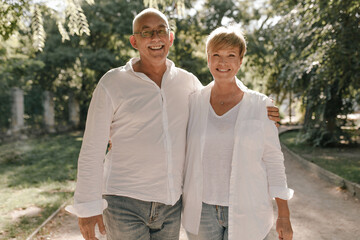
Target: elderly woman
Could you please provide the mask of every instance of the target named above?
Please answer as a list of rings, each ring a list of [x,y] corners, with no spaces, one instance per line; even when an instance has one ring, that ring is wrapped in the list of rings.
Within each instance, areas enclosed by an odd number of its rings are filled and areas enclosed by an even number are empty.
[[[285,173],[284,160],[279,141],[277,128],[267,116],[266,106],[271,105],[271,100],[264,95],[246,88],[236,77],[242,63],[246,48],[246,43],[241,32],[231,28],[220,27],[212,32],[209,36],[206,45],[209,70],[215,80],[201,90],[191,95],[190,116],[188,126],[187,148],[183,197],[183,225],[187,231],[190,240],[261,240],[266,238],[273,224],[273,209],[271,199],[275,198],[278,210],[278,217],[276,223],[276,228],[280,239],[292,240],[292,230],[289,210],[287,202],[293,196],[293,190],[288,188]]]

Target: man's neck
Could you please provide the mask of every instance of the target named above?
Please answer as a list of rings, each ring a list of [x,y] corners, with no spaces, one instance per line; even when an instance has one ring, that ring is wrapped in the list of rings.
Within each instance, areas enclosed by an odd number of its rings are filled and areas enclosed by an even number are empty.
[[[145,74],[146,75],[152,80],[160,87],[161,87],[161,84],[162,78],[167,68],[166,65],[166,58],[164,61],[157,63],[153,63],[148,61],[144,61],[141,59],[132,65],[135,72],[140,72]]]

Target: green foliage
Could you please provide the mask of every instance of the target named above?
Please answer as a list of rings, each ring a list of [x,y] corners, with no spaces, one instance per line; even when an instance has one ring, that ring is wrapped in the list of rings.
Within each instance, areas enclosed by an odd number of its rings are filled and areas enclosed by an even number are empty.
[[[128,38],[132,33],[132,20],[137,13],[144,9],[143,1],[131,1],[119,0],[115,1],[105,0],[91,5],[86,4],[81,7],[88,20],[89,28],[91,32],[90,36],[74,36],[68,41],[63,42],[63,38],[58,33],[59,21],[55,20],[51,11],[42,6],[41,11],[41,17],[45,20],[43,26],[46,33],[46,42],[42,52],[28,54],[26,62],[33,61],[29,63],[19,71],[15,71],[17,64],[9,62],[9,67],[14,70],[8,71],[12,77],[10,83],[14,86],[20,86],[25,90],[26,112],[26,124],[38,128],[42,119],[42,108],[39,99],[43,90],[54,92],[55,112],[57,124],[65,124],[68,116],[68,105],[69,95],[73,94],[81,104],[81,121],[84,125],[91,94],[102,75],[109,69],[123,65],[132,57],[138,55],[131,45]],[[166,7],[161,2],[159,7],[164,9],[165,14],[169,16],[171,26],[176,36],[174,44],[170,51],[169,58],[173,60],[177,66],[181,67],[193,73],[205,84],[211,81],[212,77],[207,68],[205,49],[205,39],[207,35],[215,26],[211,24],[210,19],[216,19],[220,23],[224,21],[235,22],[241,19],[249,19],[250,13],[240,11],[244,5],[239,5],[237,1],[227,1],[224,6],[215,1],[209,1],[205,7],[215,4],[210,13],[204,8],[194,15],[180,15],[178,11],[181,6],[177,4],[171,4]],[[72,31],[68,27],[73,18],[69,18],[62,26],[65,32]],[[192,1],[183,1],[187,8],[191,8]],[[29,42],[23,45],[31,49]],[[30,75],[24,72],[30,68]],[[32,98],[30,92],[37,92]],[[31,35],[27,29],[24,34]]]
[[[68,23],[68,27],[70,32],[70,35],[74,36],[75,35],[81,36],[85,33],[86,35],[90,35],[90,32],[87,20],[82,8],[78,1],[68,1],[67,7],[65,11],[66,15],[69,19]],[[88,1],[89,4],[92,5],[94,1],[90,2]],[[66,35],[62,35],[63,39],[67,37]]]
[[[6,53],[6,49],[0,45],[0,103],[1,101],[0,108],[0,132],[4,132],[5,131],[10,127],[11,111],[11,94],[8,81],[4,77],[4,72],[6,68],[6,59],[5,57]]]
[[[40,9],[39,5],[35,5],[33,11],[33,19],[31,24],[31,28],[33,33],[33,44],[34,48],[40,51],[43,49],[46,36],[43,25],[43,22],[42,13]]]
[[[255,9],[253,1],[240,1],[231,0],[221,1],[209,0],[204,3],[202,8],[196,11],[194,15],[187,16],[176,20],[177,31],[176,31],[178,39],[175,39],[174,46],[175,50],[173,55],[170,54],[170,57],[174,56],[176,60],[177,65],[186,69],[195,74],[203,84],[206,84],[213,80],[207,66],[207,57],[205,48],[205,44],[208,34],[216,28],[223,25],[236,25],[242,28],[243,31],[250,30],[249,25],[252,20],[259,18],[259,13],[257,9]],[[242,67],[238,76],[241,80],[244,77],[243,68]]]
[[[15,1],[9,0],[3,0],[0,4],[0,36],[6,41],[11,35],[11,34],[26,26],[22,26],[25,22],[25,25],[30,23],[32,31],[33,47],[38,51],[42,51],[44,47],[46,36],[43,21],[43,14],[47,13],[55,21],[63,42],[70,39],[69,35],[74,36],[90,35],[90,30],[87,18],[82,7],[86,3],[90,6],[95,4],[95,0],[68,0],[62,3],[60,8],[51,8],[49,4],[45,1],[45,3],[22,0]],[[184,0],[145,0],[140,2],[143,3],[148,7],[161,8],[161,10],[165,10],[168,5],[174,5],[179,16],[183,16],[185,11],[186,1]],[[131,1],[122,1],[126,3]]]
[[[88,20],[90,30],[92,34],[89,36],[73,36],[70,41],[62,42],[61,36],[57,32],[57,27],[56,23],[50,16],[44,15],[47,20],[44,26],[47,34],[47,39],[46,44],[42,52],[37,53],[35,59],[43,63],[44,67],[36,72],[32,86],[40,86],[41,89],[51,91],[54,95],[56,122],[65,126],[68,115],[68,105],[69,95],[74,95],[81,105],[81,120],[83,125],[85,121],[88,105],[93,91],[101,76],[111,69],[122,65],[126,63],[134,53],[130,44],[128,38],[132,32],[132,20],[134,16],[134,11],[138,12],[143,8],[142,1],[115,1],[105,0],[92,5],[84,5],[82,8]]]
[[[314,163],[325,169],[338,175],[348,180],[360,184],[360,149],[354,145],[343,145],[338,147],[332,148],[326,148],[314,147],[306,143],[307,136],[306,136],[300,131],[290,131],[284,133],[280,135],[280,141],[293,151],[309,161]],[[359,140],[359,130],[354,130],[349,132],[349,135],[353,135],[355,138],[355,140]]]
[[[240,23],[244,26],[248,25],[251,19],[255,17],[257,13],[250,10],[253,10],[252,5],[252,1],[243,1],[227,0],[223,1],[213,0],[208,0],[205,4],[201,16],[201,21],[205,28],[208,35],[214,29],[223,25],[235,24]]]
[[[13,36],[7,41],[0,44],[0,99],[1,103],[0,108],[0,133],[4,132],[10,127],[11,113],[11,106],[12,102],[11,97],[11,87],[18,87],[26,92],[29,88],[36,72],[43,67],[43,62],[30,58],[31,52],[27,51],[28,42],[24,41],[26,37],[19,35],[17,36]]]
[[[0,201],[2,204],[0,210],[0,219],[1,239],[24,239],[55,211],[59,206],[72,197],[74,188],[74,181],[76,177],[76,165],[82,138],[81,137],[81,132],[67,134],[54,136],[43,136],[38,139],[30,139],[25,141],[8,143],[0,146]],[[19,217],[18,221],[12,219],[11,214],[24,209],[34,206],[40,208],[41,212],[35,216],[27,216]]]
[[[221,25],[237,24],[245,31],[248,44],[248,50],[242,67],[238,76],[250,87],[262,91],[266,88],[268,94],[275,95],[278,105],[290,94],[303,102],[305,132],[309,141],[316,145],[331,145],[343,140],[350,141],[348,136],[340,127],[348,122],[345,116],[353,111],[355,102],[360,102],[359,69],[359,3],[355,1],[341,1],[307,0],[302,2],[289,0],[285,1],[272,0],[259,6],[252,1],[237,1],[233,0],[219,1],[209,0],[204,3],[203,8],[195,10],[194,14],[181,15],[178,11],[183,2],[187,8],[191,8],[194,1],[157,1],[159,8],[169,16],[171,27],[176,37],[168,57],[177,65],[195,74],[205,85],[213,79],[207,68],[205,48],[206,36],[215,28]],[[132,18],[144,8],[144,1],[105,0],[99,2],[81,5],[81,11],[75,4],[72,8],[84,14],[91,34],[79,36],[74,32],[81,33],[81,19],[85,19],[81,14],[76,17],[65,11],[66,21],[63,22],[53,18],[55,13],[42,5],[41,12],[44,22],[43,26],[47,36],[43,51],[35,53],[31,46],[32,42],[22,39],[16,47],[1,49],[0,56],[4,56],[0,66],[0,82],[3,93],[15,86],[20,86],[25,92],[28,103],[26,107],[29,116],[27,123],[35,124],[39,120],[41,109],[32,107],[30,103],[38,101],[35,96],[31,101],[29,92],[47,90],[54,93],[56,121],[65,125],[68,114],[68,105],[69,95],[74,95],[81,104],[81,123],[85,122],[86,114],[92,91],[103,74],[110,69],[124,64],[137,53],[131,46],[128,39],[132,32]],[[1,107],[0,123],[4,126],[9,126],[9,108]],[[57,34],[60,24],[64,33],[74,33],[70,40],[64,42],[64,36]],[[29,29],[25,29],[22,36],[31,36]],[[30,117],[30,111],[35,111],[34,117]],[[8,99],[6,94],[2,94],[4,100]],[[71,25],[79,27],[76,31]],[[13,49],[21,49],[22,53],[18,51]]]
[[[42,106],[43,98],[43,91],[40,86],[36,85],[35,85],[30,88],[25,90],[24,97],[24,107],[25,119],[25,123],[27,126],[31,126],[32,130],[32,131],[41,129],[43,126],[43,104]]]
[[[43,15],[47,14],[57,22],[58,30],[60,32],[63,41],[69,40],[69,33],[73,36],[74,35],[82,36],[84,34],[89,35],[90,33],[87,20],[81,6],[82,1],[74,0],[67,0],[65,3],[64,14],[61,10],[59,13],[56,9],[52,9],[44,3],[21,0],[17,1],[5,0],[0,3],[0,36],[6,41],[13,33],[21,29],[25,29],[30,22],[32,32],[33,46],[37,51],[42,51],[44,47],[46,36],[43,21]],[[85,2],[90,5],[94,4],[94,0],[86,0]],[[66,30],[63,23],[67,20],[67,27],[69,28],[69,32]]]
[[[170,49],[169,58],[179,67],[183,68],[192,73],[196,75],[203,84],[209,83],[212,79],[207,67],[204,43],[204,31],[199,20],[196,15],[192,16],[186,15],[188,16],[177,18],[170,18],[170,24],[173,23],[172,27],[175,34],[175,39],[173,45]],[[167,13],[171,16],[171,12],[176,10],[172,10]]]
[[[14,33],[12,32],[19,30],[20,18],[22,16],[24,8],[26,8],[27,4],[27,1],[23,0],[14,1],[8,0],[2,0],[0,3],[0,39],[2,38],[5,40],[9,39],[9,37]]]
[[[9,89],[3,86],[2,87],[0,82],[0,103],[1,101],[0,110],[0,132],[4,132],[10,127],[11,117],[11,97]]]
[[[304,129],[308,137],[308,141],[315,145],[327,146],[338,143],[347,136],[341,128],[346,123],[346,119],[339,119],[338,115],[345,116],[354,111],[354,102],[358,101],[360,78],[360,62],[359,58],[360,44],[360,30],[358,26],[360,15],[359,11],[360,5],[359,1],[334,1],[312,0],[298,2],[294,1],[271,1],[273,9],[268,18],[282,16],[277,23],[263,23],[264,27],[259,29],[254,36],[254,42],[259,50],[252,56],[252,64],[263,74],[267,77],[267,91],[278,95],[277,101],[281,102],[287,95],[291,91],[295,97],[302,100],[305,113]]]

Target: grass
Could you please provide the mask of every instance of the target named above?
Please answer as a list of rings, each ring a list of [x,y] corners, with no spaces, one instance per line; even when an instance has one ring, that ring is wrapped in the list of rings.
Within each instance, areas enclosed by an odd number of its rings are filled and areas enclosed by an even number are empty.
[[[0,145],[0,239],[25,239],[46,219],[60,206],[66,201],[72,197],[75,184],[77,159],[81,144],[82,138],[82,133],[78,132],[65,134],[44,136],[36,139],[31,139]],[[281,141],[292,150],[306,159],[344,178],[360,184],[360,148],[351,147],[337,148],[314,148],[298,141],[302,137],[295,131],[290,131],[280,135]],[[42,210],[33,216],[25,216],[14,218],[14,214],[23,210],[29,209],[32,207]]]
[[[43,136],[39,138],[9,143],[0,145],[0,239],[25,239],[29,235],[60,206],[67,200],[72,197],[75,183],[77,164],[77,159],[81,144],[82,138],[82,133],[77,132],[67,134]],[[39,211],[34,214],[21,216],[22,211],[36,207]]]
[[[314,163],[321,167],[342,177],[350,181],[360,184],[360,146],[347,146],[331,148],[318,148],[312,147],[306,144],[301,142],[301,134],[297,131],[289,131],[280,135],[281,142],[294,152],[301,156],[305,159]]]

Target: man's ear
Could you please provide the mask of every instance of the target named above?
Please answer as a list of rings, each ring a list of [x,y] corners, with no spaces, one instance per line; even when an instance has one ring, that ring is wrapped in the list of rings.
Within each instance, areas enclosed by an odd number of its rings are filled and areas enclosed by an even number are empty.
[[[172,31],[171,30],[170,35],[170,40],[169,38],[171,45],[172,47],[175,37],[174,33]]]
[[[133,35],[131,35],[129,39],[131,44],[134,49],[137,49],[137,45],[135,36]]]

